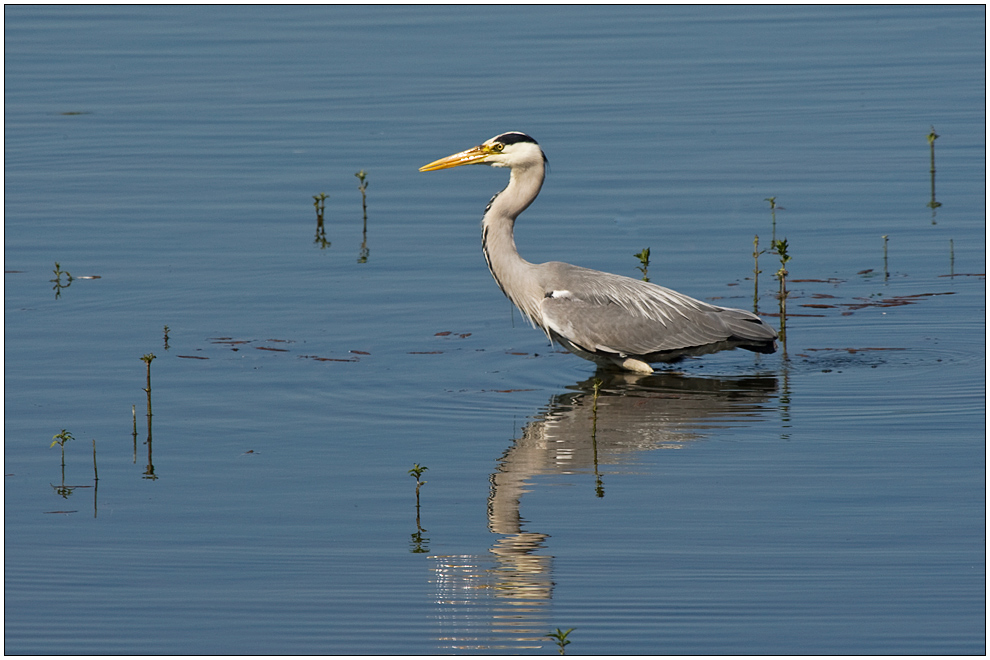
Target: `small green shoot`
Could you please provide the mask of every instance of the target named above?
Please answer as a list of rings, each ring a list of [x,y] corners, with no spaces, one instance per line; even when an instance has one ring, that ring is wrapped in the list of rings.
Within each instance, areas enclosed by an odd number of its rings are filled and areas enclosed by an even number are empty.
[[[61,458],[62,468],[64,472],[65,463],[64,458],[64,449],[65,443],[74,439],[72,435],[66,429],[62,429],[61,432],[53,436],[53,441],[50,446],[50,448],[58,444],[61,449]]]
[[[50,446],[50,448],[55,446],[56,444],[60,445],[61,451],[61,485],[57,487],[52,484],[53,489],[61,496],[65,499],[70,495],[75,488],[65,486],[65,466],[64,449],[65,443],[74,439],[72,435],[66,429],[62,429],[59,433],[53,436],[53,441]]]
[[[759,239],[758,235],[754,235],[754,240],[753,244],[754,248],[753,254],[754,260],[754,294],[753,307],[754,313],[758,314],[759,286],[759,276],[762,272],[759,267],[758,257],[766,251],[764,250],[759,250]]]
[[[425,466],[421,466],[417,463],[407,472],[416,479],[416,493],[418,498],[420,487],[428,482],[421,480],[422,473],[430,469]]]
[[[147,379],[147,384],[145,389],[144,387],[144,391],[148,393],[150,398],[151,386],[151,363],[156,357],[152,352],[141,357],[141,360],[146,363]],[[150,416],[150,409],[149,414]]]
[[[882,235],[883,243],[883,250],[884,272],[884,279],[885,283],[889,278],[888,259],[888,235]]]
[[[359,184],[358,189],[361,193],[362,197],[363,214],[366,222],[367,217],[366,196],[366,191],[368,184],[366,179],[367,177],[367,172],[362,169],[353,175],[359,179]]]
[[[780,267],[775,276],[779,282],[779,291],[778,296],[780,312],[780,329],[779,333],[781,341],[786,346],[786,301],[788,293],[786,286],[786,278],[788,274],[786,267],[791,258],[788,252],[788,243],[786,238],[779,240],[774,240],[773,245],[773,252],[779,256],[780,260]]]
[[[53,447],[57,444],[61,445],[64,450],[64,444],[69,441],[73,440],[74,438],[66,429],[62,429],[61,432],[53,436],[53,441],[49,447]]]
[[[575,629],[573,627],[563,632],[559,627],[554,631],[550,632],[545,636],[553,640],[554,640],[558,647],[559,655],[565,655],[565,647],[571,643],[571,641],[567,639],[568,635]]]
[[[932,211],[932,225],[937,224],[935,219],[936,213],[936,209],[942,205],[936,201],[935,186],[935,177],[936,173],[935,160],[935,141],[939,136],[936,132],[933,125],[927,137],[930,148],[930,167],[931,189],[931,200],[927,205]]]
[[[359,179],[359,184],[358,189],[361,193],[362,197],[363,223],[363,227],[362,242],[358,260],[358,263],[367,263],[370,251],[367,245],[367,215],[366,190],[368,185],[367,180],[367,172],[362,169],[354,175]]]
[[[68,271],[62,271],[59,262],[55,262],[55,267],[53,271],[56,277],[56,278],[50,281],[54,282],[60,280],[62,275],[66,275],[68,284],[72,282],[74,278]]]
[[[642,280],[648,282],[650,281],[648,275],[648,270],[650,258],[650,248],[648,247],[635,255],[639,260],[641,265],[637,267],[643,275]]]
[[[67,271],[62,271],[59,262],[55,262],[55,267],[53,271],[55,278],[49,281],[54,283],[53,289],[56,293],[56,299],[60,298],[61,293],[61,289],[69,287],[74,279],[72,275]],[[64,285],[61,278],[64,274],[67,278]]]

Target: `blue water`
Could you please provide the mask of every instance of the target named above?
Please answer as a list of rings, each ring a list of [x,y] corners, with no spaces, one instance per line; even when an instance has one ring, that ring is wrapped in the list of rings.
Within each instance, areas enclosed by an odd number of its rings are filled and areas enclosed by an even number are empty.
[[[10,654],[199,653],[557,653],[548,631],[571,628],[569,654],[984,653],[985,649],[985,17],[984,7],[487,7],[11,7],[5,8],[5,652]],[[754,288],[753,235],[767,248],[774,232],[767,197],[777,203],[776,235],[789,243],[787,349],[766,357],[735,350],[688,361],[648,379],[606,379],[595,402],[592,364],[548,346],[499,293],[480,255],[478,219],[506,173],[477,167],[421,175],[417,167],[510,129],[537,137],[551,161],[543,193],[516,225],[519,249],[529,261],[559,260],[638,277],[636,252],[651,247],[650,280],[718,304],[753,308],[779,325],[775,254],[760,255],[760,284]],[[325,241],[318,241],[313,195],[325,194]],[[355,172],[367,171],[367,232]],[[143,355],[151,361],[151,448]],[[937,172],[933,199],[928,135],[934,128]],[[417,519],[413,464],[425,465]],[[55,434],[66,428],[64,482]]]

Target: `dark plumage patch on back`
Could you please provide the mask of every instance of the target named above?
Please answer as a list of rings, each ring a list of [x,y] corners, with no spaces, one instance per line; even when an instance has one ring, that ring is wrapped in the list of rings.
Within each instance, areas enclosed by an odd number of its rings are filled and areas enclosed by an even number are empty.
[[[495,138],[497,142],[507,145],[523,142],[526,142],[534,144],[538,144],[536,140],[525,134],[518,132],[508,132]]]

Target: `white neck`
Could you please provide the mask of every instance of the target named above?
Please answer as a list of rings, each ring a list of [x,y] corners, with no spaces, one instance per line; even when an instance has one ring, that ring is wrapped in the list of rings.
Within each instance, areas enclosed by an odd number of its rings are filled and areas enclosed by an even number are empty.
[[[503,292],[534,324],[540,325],[539,303],[545,293],[535,275],[534,265],[521,258],[516,247],[513,234],[514,223],[519,214],[529,206],[539,193],[544,179],[544,165],[542,161],[522,167],[512,167],[509,185],[491,200],[482,220],[482,247],[492,275]]]

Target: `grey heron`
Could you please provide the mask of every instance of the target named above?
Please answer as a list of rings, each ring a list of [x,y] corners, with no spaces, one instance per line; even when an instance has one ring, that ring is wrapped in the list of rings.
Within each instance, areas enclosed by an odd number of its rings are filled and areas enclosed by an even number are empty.
[[[761,353],[775,352],[777,332],[752,312],[709,304],[645,281],[553,261],[540,264],[530,263],[519,256],[513,235],[515,219],[536,199],[544,181],[547,158],[535,139],[521,132],[507,132],[492,138],[482,144],[420,167],[425,172],[472,164],[510,168],[509,185],[491,199],[482,218],[482,248],[491,273],[501,290],[535,327],[543,329],[549,339],[581,357],[606,367],[615,366],[636,372],[653,373],[652,362],[672,362],[684,357],[738,347]]]

